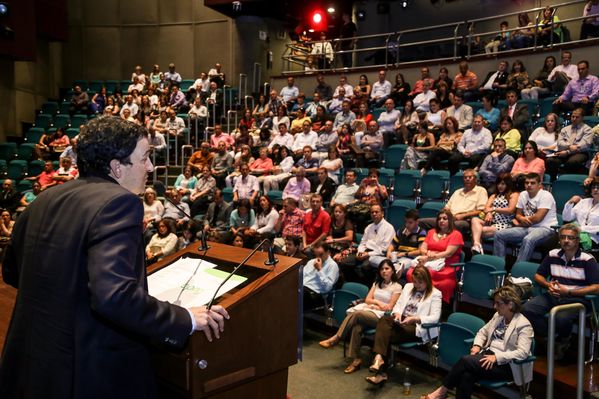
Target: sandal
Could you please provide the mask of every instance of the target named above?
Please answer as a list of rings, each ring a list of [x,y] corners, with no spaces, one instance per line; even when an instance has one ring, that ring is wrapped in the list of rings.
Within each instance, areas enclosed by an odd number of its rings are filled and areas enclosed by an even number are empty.
[[[355,372],[359,370],[361,366],[361,360],[357,359],[356,359],[346,367],[344,371],[345,374],[350,374]]]

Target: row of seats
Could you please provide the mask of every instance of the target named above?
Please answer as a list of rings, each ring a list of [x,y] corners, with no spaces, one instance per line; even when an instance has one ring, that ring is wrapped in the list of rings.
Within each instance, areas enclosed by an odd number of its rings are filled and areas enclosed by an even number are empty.
[[[44,129],[57,128],[61,128],[65,129],[71,127],[78,127],[88,122],[88,116],[83,114],[76,114],[72,116],[68,115],[68,109],[66,113],[49,114],[51,113],[41,113],[36,115],[35,120],[33,127],[36,127]]]
[[[131,83],[131,80],[85,80],[76,80],[73,82],[73,86],[80,86],[83,91],[100,92],[101,88],[105,86],[108,92],[113,93],[117,90],[126,91]],[[194,83],[196,79],[183,79],[179,85],[179,86],[183,91],[187,91]]]

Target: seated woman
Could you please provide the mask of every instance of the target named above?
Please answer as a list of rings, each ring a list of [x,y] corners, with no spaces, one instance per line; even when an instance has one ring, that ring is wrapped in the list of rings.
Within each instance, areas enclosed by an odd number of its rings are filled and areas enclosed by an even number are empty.
[[[584,185],[587,186],[591,184],[598,175],[599,171],[599,152],[597,152],[591,161],[591,164],[589,168],[589,172],[588,176],[584,181]]]
[[[564,222],[569,221],[574,221],[580,226],[581,232],[581,237],[580,244],[583,250],[588,251],[592,249],[596,250],[599,249],[599,177],[595,177],[587,187],[590,197],[582,199],[580,196],[573,196],[565,205],[563,211],[563,218]],[[583,235],[587,236],[583,240]]]
[[[448,375],[444,378],[442,386],[430,394],[421,396],[421,399],[437,399],[446,398],[449,390],[456,388],[456,398],[470,398],[473,392],[475,383],[483,379],[488,380],[514,380],[517,385],[523,385],[532,380],[532,363],[523,366],[524,370],[524,382],[519,367],[512,362],[516,360],[523,360],[530,356],[533,336],[533,329],[529,321],[520,313],[521,307],[520,298],[512,288],[503,286],[493,293],[494,308],[496,312],[491,320],[478,331],[469,355],[462,357],[451,369]]]
[[[244,233],[246,229],[248,229],[256,223],[255,218],[255,212],[251,207],[250,203],[248,199],[241,199],[237,208],[231,212],[230,219],[230,234],[228,238],[224,242],[230,242],[232,237],[239,233]]]
[[[370,168],[369,171],[368,177],[363,179],[358,190],[355,195],[355,198],[361,202],[370,205],[381,204],[389,197],[387,187],[379,183],[380,173],[377,168]]]
[[[338,185],[340,180],[340,172],[343,167],[344,163],[342,159],[340,158],[338,149],[335,145],[331,145],[328,150],[328,157],[322,160],[320,167],[325,169],[327,173],[328,177],[332,179],[335,185]],[[330,198],[326,199],[325,197],[325,202],[329,202]]]
[[[484,218],[479,217],[475,217],[471,219],[472,239],[472,253],[476,252],[480,254],[484,253],[481,241],[483,237],[489,237],[494,236],[495,232],[512,226],[512,221],[515,215],[516,207],[519,195],[514,189],[512,177],[507,173],[503,173],[498,176],[495,186],[494,193],[489,197],[484,210]]]
[[[512,89],[519,93],[523,90],[531,87],[528,73],[521,60],[518,59],[513,62],[511,71],[507,79],[507,87]]]
[[[557,141],[561,128],[559,125],[559,117],[554,113],[548,113],[545,117],[543,126],[536,128],[532,133],[529,138],[530,141],[534,141],[538,147],[538,150],[545,156],[552,154],[557,150]]]
[[[520,94],[523,100],[530,99],[538,100],[540,96],[545,96],[551,93],[551,83],[547,79],[549,75],[553,69],[556,65],[556,60],[554,56],[547,56],[544,61],[544,65],[534,78],[532,82],[532,87],[522,90]]]
[[[414,170],[418,169],[419,164],[427,162],[431,150],[435,149],[435,137],[428,129],[428,123],[426,122],[419,122],[417,133],[413,138],[412,144],[408,147],[400,168],[402,170],[409,169]]]
[[[499,125],[500,111],[495,105],[495,97],[492,93],[487,93],[483,95],[481,100],[483,107],[476,111],[476,115],[480,115],[483,116],[483,122],[484,126],[492,132],[494,132],[498,129]]]
[[[241,145],[239,152],[235,156],[234,165],[234,171],[226,177],[225,181],[227,187],[234,187],[236,178],[241,175],[239,169],[241,164],[250,164],[254,162],[254,158],[253,158],[251,153],[251,149],[249,145]]]
[[[352,108],[357,109],[361,103],[368,102],[370,98],[371,90],[371,86],[368,81],[368,79],[366,75],[363,74],[359,76],[359,83],[355,86],[353,91],[354,93],[354,97],[352,101]]]
[[[449,265],[459,262],[464,244],[462,235],[455,227],[454,216],[448,209],[444,208],[438,214],[436,220],[435,227],[428,231],[425,239],[420,246],[420,250],[421,256],[417,257],[418,264],[426,266],[430,271],[433,283],[442,293],[444,303],[449,303],[454,293],[456,286],[456,282],[455,269]],[[413,269],[410,269],[407,274],[407,280],[412,282]]]
[[[451,155],[455,150],[462,136],[461,132],[459,130],[459,125],[457,120],[454,117],[450,116],[444,120],[442,132],[435,146],[429,154],[427,162],[421,171],[422,176],[432,169],[439,170],[443,167],[441,161],[448,160]]]
[[[413,282],[407,283],[404,287],[399,298],[390,315],[386,315],[380,318],[377,323],[373,350],[376,354],[370,369],[375,375],[366,378],[369,383],[378,385],[386,381],[388,377],[384,371],[386,367],[386,361],[391,341],[398,342],[426,342],[430,341],[438,336],[438,328],[424,329],[421,324],[430,323],[438,323],[441,317],[442,295],[440,291],[433,286],[430,272],[426,267],[418,266],[413,269]]]
[[[332,210],[331,224],[329,230],[329,234],[325,241],[330,247],[333,258],[336,262],[340,262],[349,253],[349,249],[354,239],[354,225],[347,215],[347,211],[345,206],[341,204],[335,204]]]
[[[188,202],[189,196],[194,189],[197,182],[197,177],[193,176],[193,172],[191,166],[187,165],[183,168],[183,173],[178,176],[175,182],[174,187],[182,197],[182,201]]]
[[[41,160],[45,160],[49,158],[50,153],[50,149],[49,145],[54,139],[54,133],[45,132],[41,136],[39,140],[35,145],[35,153],[36,159]]]
[[[10,212],[7,210],[3,210],[0,215],[0,240],[7,240],[11,237],[15,221],[13,221]]]
[[[263,191],[266,195],[271,190],[279,190],[279,183],[286,178],[291,176],[291,170],[294,164],[294,161],[292,156],[292,152],[287,146],[281,146],[276,154],[274,152],[274,165],[271,171],[271,175],[265,177],[263,181]]]
[[[252,242],[257,242],[265,238],[273,238],[276,232],[275,229],[276,224],[279,218],[279,214],[269,197],[265,195],[259,196],[259,210],[254,223],[249,229],[245,230],[244,234],[252,239]]]
[[[514,180],[514,184],[516,191],[520,191],[524,190],[524,179],[527,174],[532,173],[536,173],[543,177],[545,170],[545,161],[540,157],[541,155],[536,143],[536,142],[530,140],[525,143],[522,154],[515,162],[512,168],[511,175]]]
[[[440,103],[438,99],[434,98],[429,101],[430,111],[426,115],[426,120],[428,124],[429,130],[437,137],[441,134],[446,116],[446,112],[440,108]]]
[[[178,240],[177,236],[174,233],[174,227],[169,220],[164,219],[158,222],[157,232],[153,235],[146,247],[146,259],[148,263],[153,263],[160,260],[176,251]]]
[[[69,137],[65,133],[63,128],[59,127],[56,131],[53,137],[53,140],[48,144],[51,154],[54,154],[56,159],[58,159],[58,156],[70,145],[70,141]]]
[[[506,115],[500,118],[499,123],[499,130],[494,138],[497,139],[502,138],[506,143],[506,152],[515,159],[518,157],[521,150],[521,135],[519,130],[513,127],[513,122],[512,118]]]
[[[409,99],[405,101],[404,109],[401,114],[395,125],[396,130],[398,131],[401,137],[404,144],[409,144],[414,133],[416,132],[419,120],[418,114],[416,111],[412,100]]]
[[[554,14],[554,7],[548,6],[541,12],[537,35],[537,44],[546,46],[553,43],[557,44],[562,42],[563,34],[560,21],[557,15]]]
[[[387,312],[391,311],[394,307],[401,294],[402,288],[398,281],[397,275],[390,260],[386,259],[378,265],[378,273],[375,281],[367,295],[364,302],[357,305],[347,310],[348,315],[343,321],[335,335],[328,339],[320,342],[319,345],[327,349],[333,347],[341,340],[346,340],[348,336],[350,337],[349,350],[349,356],[354,360],[345,368],[344,373],[349,374],[358,370],[361,366],[360,351],[363,328],[375,328],[379,319]]]

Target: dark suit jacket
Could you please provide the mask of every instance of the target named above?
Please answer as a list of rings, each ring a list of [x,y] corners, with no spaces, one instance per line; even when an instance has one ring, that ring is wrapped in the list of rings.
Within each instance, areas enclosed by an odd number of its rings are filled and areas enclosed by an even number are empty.
[[[216,225],[209,227],[223,230],[227,230],[229,228],[230,216],[232,209],[229,203],[223,201],[218,213],[216,220]],[[212,202],[208,207],[207,212],[204,217],[204,224],[210,224],[214,216],[215,211],[216,207],[216,203]]]
[[[316,190],[319,184],[318,178],[311,181],[311,192],[321,194],[324,203],[329,203],[336,190],[336,185],[333,180],[329,177],[327,177],[321,188],[318,192]]]
[[[513,124],[514,128],[518,129],[523,134],[526,130],[526,125],[529,119],[529,112],[527,104],[522,104],[516,103],[516,107],[514,111],[512,121],[513,119]],[[501,110],[500,119],[504,116],[508,116],[508,107],[506,107]]]
[[[498,84],[503,85],[507,83],[508,73],[509,72],[501,72],[503,73],[498,73],[497,77],[494,79],[493,83],[497,82]],[[492,71],[487,74],[487,75],[483,81],[480,85],[480,87],[484,87],[488,82],[491,77],[498,71]],[[494,89],[495,90],[499,91],[500,90]]]
[[[188,312],[183,308],[159,301],[148,295],[144,259],[142,232],[143,208],[140,199],[109,178],[85,177],[42,192],[17,220],[3,266],[4,281],[18,288],[16,303],[6,340],[0,370],[0,398],[152,398],[156,396],[154,379],[148,350],[144,341],[148,339],[180,346],[186,341],[192,326]]]

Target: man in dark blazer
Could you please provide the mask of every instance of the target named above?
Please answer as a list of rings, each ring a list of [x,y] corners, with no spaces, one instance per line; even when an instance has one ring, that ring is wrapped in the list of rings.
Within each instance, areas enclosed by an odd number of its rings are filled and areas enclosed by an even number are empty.
[[[228,313],[220,307],[187,309],[154,299],[147,292],[142,235],[143,206],[138,196],[143,190],[148,175],[153,169],[146,129],[116,117],[101,117],[90,122],[83,128],[78,141],[78,164],[81,178],[42,192],[17,220],[2,268],[5,282],[19,289],[0,365],[0,398],[153,398],[157,395],[147,344],[149,340],[181,347],[193,330],[202,330],[211,341],[213,334],[218,337]]]
[[[489,93],[494,94],[496,98],[503,95],[507,87],[508,69],[508,61],[499,61],[498,67],[496,71],[490,71],[487,75],[482,83],[479,88],[481,98],[483,94]]]
[[[513,127],[520,131],[523,142],[525,142],[525,137],[527,137],[527,124],[529,120],[529,112],[527,104],[517,104],[517,93],[513,90],[508,90],[505,97],[507,102],[506,107],[501,109],[500,119],[505,116],[511,116],[513,123]]]
[[[228,233],[229,231],[230,215],[233,209],[231,205],[224,201],[223,195],[221,189],[215,189],[213,201],[208,207],[207,212],[204,216],[203,223],[204,232],[209,236],[211,240],[222,242],[226,242],[229,237]]]

